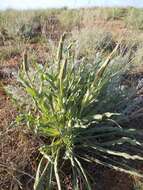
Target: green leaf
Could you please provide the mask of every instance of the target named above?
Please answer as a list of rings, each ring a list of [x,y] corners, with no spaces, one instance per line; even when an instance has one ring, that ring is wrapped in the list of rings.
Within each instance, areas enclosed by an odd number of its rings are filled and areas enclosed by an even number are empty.
[[[97,150],[101,152],[109,154],[114,156],[121,157],[122,157],[128,160],[128,159],[133,160],[139,160],[143,161],[143,157],[136,155],[131,155],[125,152],[115,151],[108,149],[106,149],[102,147],[97,146],[91,147],[89,145],[89,148],[93,148],[91,149]]]
[[[59,154],[59,150],[57,150],[55,159],[54,163],[54,167],[55,175],[57,183],[58,190],[62,190],[61,186],[60,179],[58,171],[58,164]]]
[[[27,87],[26,90],[29,95],[31,95],[32,98],[33,96],[33,98],[37,96],[37,94],[36,90],[29,87]]]
[[[36,173],[35,181],[34,186],[34,190],[42,190],[43,188],[43,182],[45,177],[45,173],[46,173],[49,166],[49,163],[47,163],[45,167],[43,168],[45,169],[41,168],[44,167],[42,166],[44,159],[43,157],[39,163]],[[41,171],[42,169],[42,173]]]
[[[113,164],[111,164],[107,162],[103,161],[91,156],[85,155],[83,156],[85,157],[79,157],[82,159],[88,162],[94,163],[92,162],[94,162],[98,164],[100,164],[112,169],[116,170],[120,172],[123,172],[129,174],[133,176],[135,176],[143,178],[143,174],[140,173],[136,170],[132,168],[127,165],[126,164],[126,169],[125,169],[121,167],[116,166]]]
[[[39,130],[41,134],[45,134],[43,135],[51,137],[56,137],[60,136],[60,133],[58,129],[50,127],[46,126],[48,127],[43,127],[39,129],[41,130]]]
[[[83,175],[85,179],[87,186],[88,190],[91,190],[91,187],[88,180],[85,172],[81,164],[77,158],[75,156],[74,158],[75,160]]]

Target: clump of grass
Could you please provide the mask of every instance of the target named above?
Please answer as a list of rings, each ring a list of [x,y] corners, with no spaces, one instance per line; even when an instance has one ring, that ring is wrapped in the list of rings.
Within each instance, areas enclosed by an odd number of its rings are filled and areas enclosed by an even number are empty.
[[[1,50],[0,55],[0,59],[1,63],[2,63],[7,60],[9,60],[9,59],[14,57],[18,55],[19,56],[21,52],[21,50],[17,47],[13,48],[13,46],[8,46],[10,47],[3,47]]]
[[[126,17],[125,18],[125,19],[127,26],[131,26],[131,27],[136,29],[138,30],[142,30],[143,28],[143,13],[142,9],[132,8],[131,7],[128,11],[128,13]]]
[[[76,28],[80,29],[80,27],[83,15],[79,14],[81,13],[75,10],[70,10],[66,9],[68,10],[64,9],[66,10],[61,10],[61,13],[57,15],[62,26],[63,26],[64,30],[69,31],[71,31],[73,28],[78,27]]]
[[[130,174],[139,176],[143,176],[131,166],[129,160],[132,161],[138,160],[142,161],[143,157],[139,153],[142,145],[136,138],[137,131],[133,129],[124,129],[111,119],[112,116],[116,117],[118,113],[101,112],[97,109],[100,104],[101,97],[105,94],[105,90],[109,84],[113,73],[109,73],[107,72],[109,64],[114,54],[118,48],[118,44],[104,62],[101,59],[100,64],[85,64],[84,61],[77,63],[72,52],[72,43],[65,47],[64,45],[65,35],[64,33],[60,41],[56,60],[48,64],[48,67],[42,67],[36,64],[34,68],[29,68],[26,52],[24,55],[23,62],[23,68],[19,74],[19,89],[25,94],[24,99],[22,95],[18,101],[18,102],[22,102],[21,109],[22,113],[17,118],[17,125],[26,126],[35,134],[44,139],[44,144],[40,147],[41,159],[37,171],[34,187],[35,190],[46,189],[53,189],[57,187],[58,190],[64,189],[63,179],[66,175],[66,171],[65,167],[68,167],[68,171],[72,178],[72,189],[85,189],[92,190],[91,186],[92,178],[90,178],[90,171],[86,171],[86,162],[93,164],[96,163],[104,165],[110,168]],[[133,147],[135,154],[127,150],[127,147]],[[26,100],[29,100],[28,104]],[[135,150],[138,150],[137,154]]]
[[[143,49],[143,46],[142,45],[138,47],[136,52],[135,52],[133,60],[132,60],[134,68],[136,67],[137,70],[137,68],[141,68],[141,67],[143,63],[143,57],[142,53]]]
[[[116,44],[111,33],[103,30],[97,29],[93,29],[85,28],[80,31],[81,32],[73,31],[72,34],[72,38],[75,40],[77,40],[77,51],[76,53],[78,57],[86,57],[87,59],[94,60],[97,53],[104,54],[102,53],[107,53],[111,52],[114,48]]]
[[[24,23],[25,24],[21,24],[18,31],[18,35],[27,40],[31,40],[29,41],[32,42],[46,41],[46,39],[52,40],[55,41],[59,40],[62,32],[62,27],[63,27],[58,17],[58,16],[51,12],[51,15],[50,15],[46,12],[47,13],[41,12],[38,13],[34,15],[29,21]]]
[[[89,25],[94,26],[95,22],[98,21],[104,21],[121,20],[125,17],[126,17],[128,10],[129,9],[123,8],[103,8],[99,7],[101,8],[91,8],[81,9],[79,10],[79,14],[80,22],[85,26]]]
[[[100,11],[101,18],[104,18],[106,21],[111,20],[117,20],[121,19],[126,16],[127,12],[127,9],[123,8],[104,8],[102,9],[103,8],[99,9]]]

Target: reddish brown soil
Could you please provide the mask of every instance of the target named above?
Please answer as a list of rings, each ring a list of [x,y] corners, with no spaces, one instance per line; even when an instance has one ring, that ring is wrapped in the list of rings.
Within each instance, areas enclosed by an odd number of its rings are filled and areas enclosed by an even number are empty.
[[[38,140],[33,136],[29,134],[26,129],[20,128],[10,128],[8,127],[15,118],[17,114],[16,108],[15,108],[10,100],[6,94],[3,88],[0,88],[0,143],[0,190],[19,190],[20,185],[23,190],[32,190],[33,186],[34,177],[36,170],[37,166],[36,159],[38,155],[37,156],[37,151],[40,144],[40,140]],[[6,83],[9,81],[3,81]]]
[[[97,166],[96,170],[95,171],[95,180],[96,184],[95,185],[94,190],[122,190],[120,189],[125,190],[132,190],[133,188],[133,179],[127,175],[123,173],[119,173],[110,169],[106,168],[102,166]]]

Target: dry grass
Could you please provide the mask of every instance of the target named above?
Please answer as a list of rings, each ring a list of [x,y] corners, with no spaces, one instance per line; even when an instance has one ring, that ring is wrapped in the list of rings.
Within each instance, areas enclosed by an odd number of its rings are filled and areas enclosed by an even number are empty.
[[[0,189],[3,190],[11,190],[16,188],[16,186],[21,187],[27,190],[30,185],[33,181],[35,173],[37,167],[36,163],[37,151],[38,148],[40,143],[36,138],[29,134],[25,131],[23,129],[19,128],[20,129],[8,129],[0,135],[1,140],[0,147]]]

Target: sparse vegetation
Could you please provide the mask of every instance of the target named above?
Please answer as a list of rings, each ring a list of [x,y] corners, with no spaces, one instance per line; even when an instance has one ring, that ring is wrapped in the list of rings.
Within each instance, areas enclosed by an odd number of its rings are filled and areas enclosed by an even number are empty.
[[[140,30],[142,30],[143,28],[143,13],[142,9],[130,8],[128,11],[127,18],[126,16],[126,21],[127,25],[129,25],[134,28]]]

